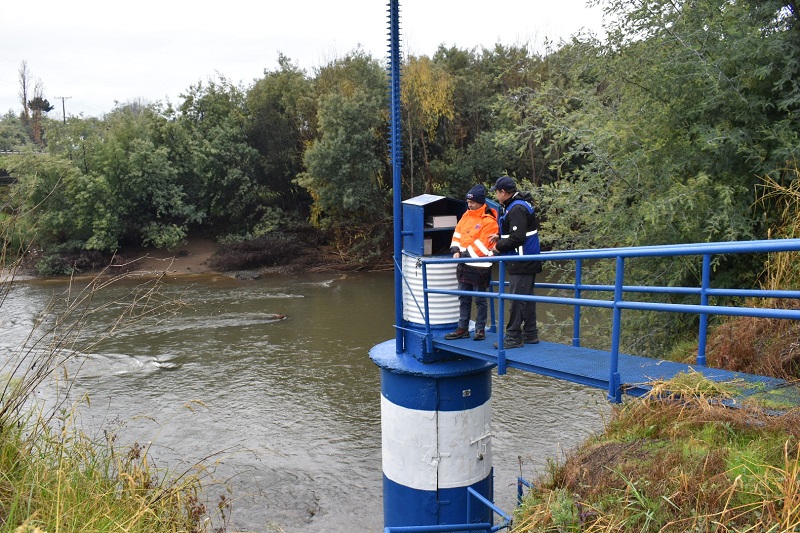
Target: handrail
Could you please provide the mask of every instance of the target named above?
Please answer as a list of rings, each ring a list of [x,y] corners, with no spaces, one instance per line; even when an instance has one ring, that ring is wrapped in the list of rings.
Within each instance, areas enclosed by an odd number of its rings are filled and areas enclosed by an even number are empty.
[[[504,512],[493,503],[482,495],[472,487],[467,487],[468,498],[467,499],[467,517],[471,516],[471,505],[473,498],[478,500],[479,504],[483,505],[502,518],[502,523],[495,525],[491,522],[454,524],[448,525],[392,526],[388,526],[384,528],[384,533],[438,533],[442,532],[453,533],[476,531],[490,533],[511,527],[513,517]]]
[[[523,487],[527,487],[530,489],[534,489],[537,487],[533,483],[528,481],[519,475],[517,478],[517,505],[519,506],[522,504],[524,496],[524,491]]]
[[[706,366],[706,340],[709,315],[738,316],[800,320],[800,311],[791,309],[721,306],[710,304],[709,299],[714,296],[800,299],[800,290],[773,290],[710,288],[711,256],[722,254],[800,252],[800,239],[775,239],[771,240],[704,243],[544,252],[536,255],[454,259],[448,256],[422,257],[424,303],[427,332],[430,333],[427,316],[429,294],[484,296],[498,301],[498,374],[505,374],[507,369],[503,340],[504,334],[504,300],[530,301],[574,306],[573,345],[580,346],[580,312],[582,307],[598,307],[611,309],[613,313],[609,376],[609,401],[621,401],[618,365],[622,310],[640,310],[697,314],[700,318],[698,342],[697,366]],[[703,256],[700,287],[638,286],[624,284],[625,260],[631,258],[677,256]],[[541,288],[573,291],[573,297],[509,294],[504,291],[507,263],[519,261],[574,261],[576,266],[575,283],[540,283],[536,286]],[[499,273],[496,292],[468,292],[455,290],[428,288],[425,272],[428,264],[476,262],[499,263]],[[616,261],[614,285],[590,285],[582,283],[583,260],[612,259]],[[632,293],[695,295],[700,299],[698,304],[659,303],[624,300],[624,295]],[[592,299],[584,297],[584,292],[612,292],[612,299]]]
[[[388,526],[384,528],[384,533],[438,533],[442,532],[451,533],[457,533],[471,531],[479,531],[486,532],[492,529],[492,523],[474,523],[472,524],[434,525],[422,526]]]

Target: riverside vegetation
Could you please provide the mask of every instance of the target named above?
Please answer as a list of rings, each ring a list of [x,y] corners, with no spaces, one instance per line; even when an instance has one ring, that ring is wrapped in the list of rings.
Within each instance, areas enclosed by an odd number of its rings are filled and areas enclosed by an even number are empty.
[[[600,0],[607,16],[607,36],[579,35],[564,43],[546,43],[539,51],[523,44],[471,50],[442,46],[431,56],[406,56],[401,84],[403,147],[401,191],[393,191],[388,145],[387,82],[383,64],[358,49],[307,73],[280,54],[277,70],[267,70],[249,86],[237,86],[221,75],[189,87],[177,103],[135,101],[119,104],[103,117],[47,117],[50,106],[23,58],[19,72],[23,111],[0,116],[0,150],[16,152],[0,156],[0,217],[3,266],[12,271],[30,265],[41,275],[68,275],[127,262],[141,246],[175,250],[190,236],[212,238],[231,251],[216,258],[218,269],[286,268],[290,257],[310,269],[323,259],[345,269],[368,268],[391,257],[392,198],[430,193],[459,198],[477,182],[490,186],[499,174],[510,174],[532,191],[542,217],[542,247],[564,249],[796,237],[800,112],[800,17],[796,0],[676,0]],[[0,500],[6,528],[64,529],[68,481],[75,480],[72,513],[108,502],[136,502],[128,521],[109,511],[83,517],[88,525],[108,514],[120,532],[155,517],[176,517],[175,531],[199,526],[206,508],[195,499],[201,472],[171,478],[166,473],[146,475],[145,448],[121,451],[113,439],[84,439],[70,422],[77,405],[49,412],[27,411],[34,378],[57,376],[81,346],[58,335],[76,331],[91,307],[76,308],[74,327],[56,317],[42,323],[56,336],[22,349],[19,366],[3,369],[0,428],[11,462],[0,480]],[[662,484],[620,465],[568,485],[556,465],[531,515],[550,515],[542,530],[606,530],[791,531],[796,502],[790,492],[759,493],[776,472],[796,481],[796,435],[787,432],[779,454],[775,445],[703,485],[694,478],[680,486]],[[675,409],[675,403],[632,402],[622,406],[609,423],[609,439],[637,443],[613,456],[633,460],[673,437],[686,445],[669,457],[692,459],[692,445],[707,446],[714,466],[735,462],[739,430],[761,431],[766,441],[776,419],[725,411],[699,435],[687,433],[696,411],[708,420],[717,410],[687,401],[676,421],[657,415],[637,434],[636,423],[659,409]],[[791,326],[738,318],[715,324],[709,363],[797,380],[797,331]],[[796,255],[770,257],[766,265],[751,257],[714,257],[714,287],[753,286],[796,287],[800,276]],[[697,329],[693,317],[626,313],[622,351],[660,357]],[[700,268],[697,261],[668,259],[634,262],[626,272],[633,285],[696,286]],[[96,495],[77,481],[85,474],[103,471],[109,480]],[[599,265],[588,273],[585,283],[608,284],[612,270]],[[157,299],[132,296],[132,302],[152,313]],[[587,478],[610,488],[603,496],[586,490]],[[677,359],[692,351],[692,340],[673,348]],[[21,475],[30,466],[29,482],[14,483],[5,472]],[[105,281],[87,285],[85,305]],[[46,346],[55,348],[48,367],[34,362],[47,355]],[[762,499],[719,489],[724,484]],[[685,481],[698,471],[687,461]],[[779,502],[781,509],[755,503]],[[678,490],[698,488],[690,497]],[[632,433],[616,433],[627,423]]]
[[[800,326],[794,321],[733,317],[718,323],[708,337],[708,366],[782,378],[790,385],[776,394],[757,395],[739,408],[727,407],[725,401],[737,396],[737,383],[712,383],[697,373],[682,374],[667,382],[655,383],[649,395],[643,399],[628,399],[614,408],[604,431],[570,452],[560,462],[552,461],[515,513],[515,533],[552,532],[759,532],[786,533],[800,531]],[[796,253],[773,254],[765,265],[762,285],[767,288],[800,286]],[[797,179],[788,188],[772,183],[769,194],[780,196],[784,208],[777,234],[795,238],[800,230],[800,190]],[[696,352],[696,343],[678,343],[667,358],[690,364]],[[800,309],[798,302],[777,301],[773,305]]]

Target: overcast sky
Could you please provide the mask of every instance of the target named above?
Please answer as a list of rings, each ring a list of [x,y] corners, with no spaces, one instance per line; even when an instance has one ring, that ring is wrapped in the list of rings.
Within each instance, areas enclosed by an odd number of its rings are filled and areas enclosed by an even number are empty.
[[[308,72],[360,46],[381,62],[387,57],[387,0],[231,0],[212,2],[200,0],[140,0],[132,4],[105,0],[40,0],[32,4],[20,1],[2,0],[0,10],[0,113],[21,111],[19,76],[20,62],[26,61],[32,81],[42,81],[45,96],[55,108],[50,114],[51,118],[62,118],[62,104],[69,115],[101,116],[113,109],[116,101],[122,103],[135,100],[180,102],[179,95],[198,82],[222,75],[236,84],[248,86],[266,70],[276,70],[279,51]],[[440,44],[468,49],[482,46],[526,44],[539,51],[546,40],[558,42],[585,28],[602,36],[601,9],[587,7],[585,0],[400,0],[402,54],[432,55]]]

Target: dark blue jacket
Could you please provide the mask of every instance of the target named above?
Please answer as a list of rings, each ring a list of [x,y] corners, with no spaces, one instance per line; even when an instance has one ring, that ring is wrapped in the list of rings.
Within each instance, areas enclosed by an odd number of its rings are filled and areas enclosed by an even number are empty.
[[[503,255],[531,255],[540,253],[538,218],[536,216],[531,194],[527,192],[517,192],[504,203],[498,223],[500,231],[500,239],[496,244],[497,250]],[[533,274],[541,272],[541,261],[524,261],[522,262],[507,262],[507,270],[508,274]]]

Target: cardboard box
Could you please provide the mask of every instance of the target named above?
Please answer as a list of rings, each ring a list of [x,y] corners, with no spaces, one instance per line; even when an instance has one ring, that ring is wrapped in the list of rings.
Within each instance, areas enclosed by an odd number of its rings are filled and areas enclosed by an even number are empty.
[[[447,215],[443,216],[434,216],[426,218],[426,226],[433,228],[451,228],[456,226],[457,222],[457,217],[454,215]]]

